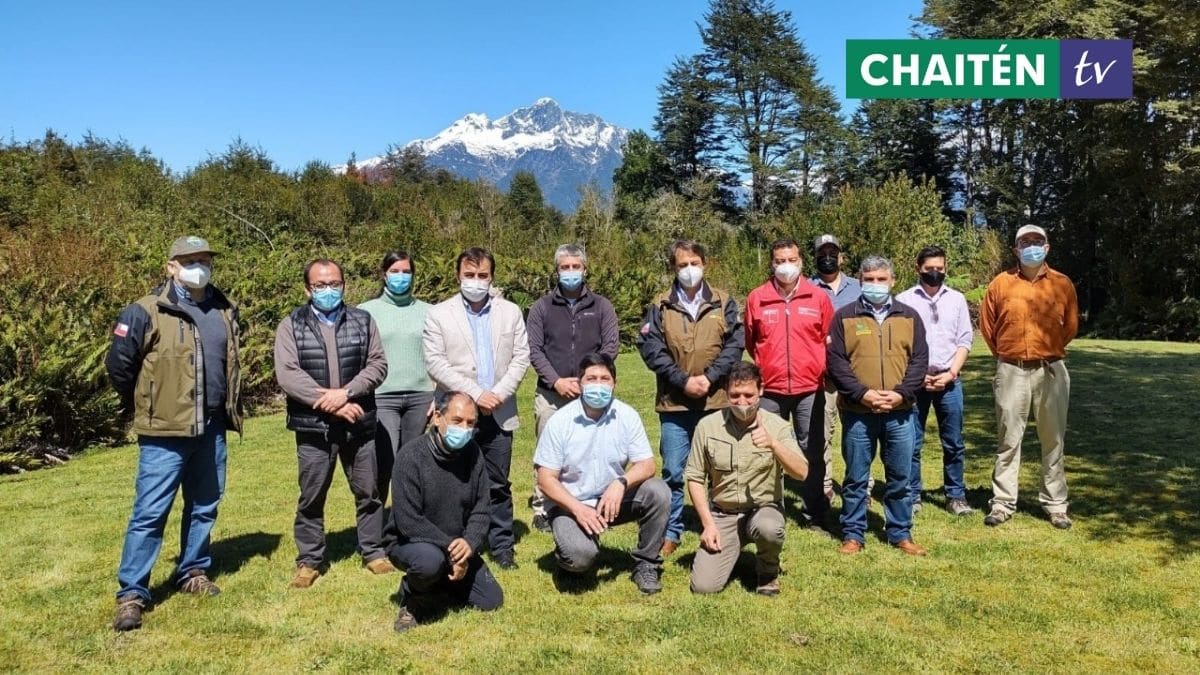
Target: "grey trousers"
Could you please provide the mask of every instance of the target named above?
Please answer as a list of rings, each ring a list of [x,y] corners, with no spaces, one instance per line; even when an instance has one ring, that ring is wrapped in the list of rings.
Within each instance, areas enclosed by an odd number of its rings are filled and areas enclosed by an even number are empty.
[[[638,544],[632,555],[637,565],[651,565],[659,569],[662,564],[661,547],[669,515],[671,494],[665,482],[659,478],[651,478],[626,492],[615,525],[636,521],[639,527]],[[575,573],[582,573],[592,568],[599,553],[599,536],[585,534],[571,514],[557,505],[552,505],[549,512],[556,549],[555,553],[558,564],[564,570]]]
[[[324,509],[327,495],[332,482],[334,467],[339,458],[355,499],[358,551],[366,562],[386,556],[381,544],[384,513],[377,491],[377,462],[374,437],[350,438],[341,435],[329,436],[313,433],[296,433],[300,492],[294,525],[294,535],[298,551],[296,562],[315,569],[324,562],[325,546]]]
[[[427,392],[398,392],[375,395],[377,424],[376,439],[375,443],[378,469],[377,491],[381,503],[386,504],[388,496],[396,453],[406,443],[424,434],[428,419],[427,412],[433,397],[433,391]]]
[[[824,424],[825,393],[822,388],[805,394],[788,395],[766,392],[760,403],[761,408],[780,415],[784,420],[790,420],[799,446],[807,461],[809,469],[800,491],[804,504],[804,513],[809,520],[821,522],[831,506],[826,489],[826,480],[831,481],[825,455]]]

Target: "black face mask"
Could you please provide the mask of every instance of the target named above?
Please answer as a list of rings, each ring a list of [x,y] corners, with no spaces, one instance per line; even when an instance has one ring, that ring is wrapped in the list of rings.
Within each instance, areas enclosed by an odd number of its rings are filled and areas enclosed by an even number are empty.
[[[821,256],[816,259],[815,265],[817,270],[822,274],[832,274],[838,270],[838,256]]]
[[[921,272],[919,276],[922,282],[929,286],[936,287],[941,286],[945,279],[945,272],[941,271],[933,271],[929,272]]]

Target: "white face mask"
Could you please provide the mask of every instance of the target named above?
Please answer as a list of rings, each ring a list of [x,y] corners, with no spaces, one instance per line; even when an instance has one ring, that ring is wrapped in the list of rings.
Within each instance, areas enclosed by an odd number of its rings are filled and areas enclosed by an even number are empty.
[[[783,263],[775,267],[774,274],[775,278],[781,283],[788,284],[795,282],[798,278],[800,274],[800,267],[793,263]]]
[[[208,284],[211,277],[212,271],[210,267],[202,263],[192,263],[181,267],[178,277],[180,283],[187,288],[199,290],[205,288]]]
[[[478,302],[487,297],[490,287],[490,281],[474,279],[465,279],[460,282],[460,289],[463,296],[470,302]]]
[[[682,287],[689,289],[698,286],[703,278],[703,268],[690,265],[677,271],[677,278]]]

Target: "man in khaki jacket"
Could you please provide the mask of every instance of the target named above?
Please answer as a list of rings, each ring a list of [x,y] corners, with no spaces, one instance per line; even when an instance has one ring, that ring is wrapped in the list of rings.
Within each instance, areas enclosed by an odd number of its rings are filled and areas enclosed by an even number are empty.
[[[683,532],[684,474],[694,428],[707,413],[728,407],[723,380],[732,367],[741,360],[744,343],[744,331],[736,301],[727,292],[712,287],[703,280],[706,258],[705,248],[693,240],[678,240],[668,248],[669,268],[677,277],[671,288],[657,297],[649,306],[638,340],[641,358],[656,375],[656,408],[661,422],[660,451],[663,458],[662,475],[672,493],[671,510],[662,548],[663,556],[670,555],[678,548]]]
[[[133,412],[133,431],[138,436],[139,453],[133,509],[125,537],[118,576],[117,609],[112,627],[120,632],[140,628],[143,610],[150,601],[149,583],[176,491],[182,488],[181,538],[183,543],[173,580],[182,592],[200,596],[217,595],[220,591],[206,575],[212,564],[209,540],[225,485],[227,429],[242,430],[241,383],[238,355],[240,339],[237,307],[210,283],[215,252],[201,237],[187,236],[174,241],[166,264],[167,280],[155,291],[123,309],[114,326],[105,367],[127,410]]]

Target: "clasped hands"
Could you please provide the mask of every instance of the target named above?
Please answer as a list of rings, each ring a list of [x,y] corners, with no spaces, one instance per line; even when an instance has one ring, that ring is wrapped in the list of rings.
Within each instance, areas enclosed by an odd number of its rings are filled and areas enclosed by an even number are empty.
[[[319,388],[320,396],[312,407],[321,412],[331,414],[350,423],[354,423],[361,419],[365,413],[361,406],[350,401],[348,391],[343,388],[333,389]]]
[[[861,403],[871,409],[872,413],[887,413],[892,411],[903,403],[903,398],[899,393],[892,391],[869,390],[861,399]]]

